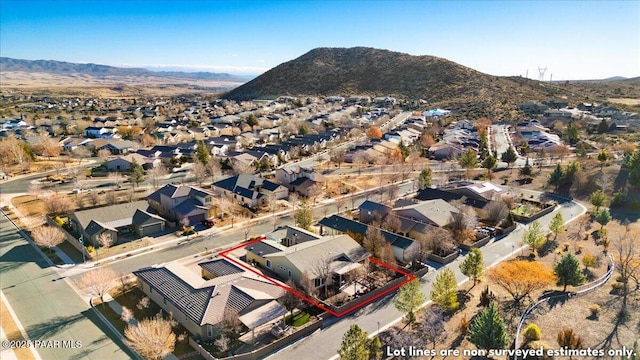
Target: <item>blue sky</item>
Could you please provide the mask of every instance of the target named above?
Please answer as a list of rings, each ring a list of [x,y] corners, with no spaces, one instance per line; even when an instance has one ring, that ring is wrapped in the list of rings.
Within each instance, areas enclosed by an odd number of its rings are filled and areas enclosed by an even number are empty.
[[[0,0],[0,55],[26,59],[44,59],[190,71],[199,70],[240,74],[257,74],[297,57],[316,47],[338,47],[367,46],[418,55],[439,56],[492,75],[525,75],[527,71],[530,78],[538,78],[537,67],[548,67],[546,79],[553,73],[553,80],[606,78],[612,76],[640,77],[640,1],[563,2],[541,1],[472,1],[260,1],[56,1]]]

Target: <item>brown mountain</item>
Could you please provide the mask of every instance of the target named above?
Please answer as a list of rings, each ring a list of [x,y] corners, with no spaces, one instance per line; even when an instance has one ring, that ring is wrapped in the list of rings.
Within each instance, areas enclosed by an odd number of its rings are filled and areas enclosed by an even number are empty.
[[[225,94],[225,98],[237,100],[266,99],[286,95],[296,96],[307,95],[350,95],[393,96],[410,100],[423,99],[433,106],[447,106],[465,115],[474,117],[489,116],[496,118],[509,118],[516,115],[513,111],[519,103],[532,100],[541,100],[564,95],[560,87],[518,77],[498,77],[485,74],[442,58],[430,56],[417,56],[372,48],[356,47],[352,48],[317,48],[295,59],[279,65],[247,83]]]

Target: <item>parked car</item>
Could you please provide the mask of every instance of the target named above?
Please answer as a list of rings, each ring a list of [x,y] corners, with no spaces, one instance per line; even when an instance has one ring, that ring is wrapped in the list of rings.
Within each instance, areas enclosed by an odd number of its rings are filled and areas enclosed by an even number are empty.
[[[215,222],[213,218],[209,218],[209,219],[202,220],[202,222],[201,223],[209,228],[214,226],[215,224]]]

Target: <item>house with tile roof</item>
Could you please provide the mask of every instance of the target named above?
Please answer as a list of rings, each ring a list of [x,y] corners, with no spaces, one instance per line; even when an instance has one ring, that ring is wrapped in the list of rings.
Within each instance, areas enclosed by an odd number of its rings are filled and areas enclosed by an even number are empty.
[[[133,272],[137,278],[139,287],[153,301],[169,313],[195,337],[206,340],[215,338],[222,329],[225,316],[235,316],[249,329],[280,319],[288,312],[277,300],[285,294],[285,290],[280,286],[252,272],[246,271],[226,258],[216,258],[211,260],[185,260],[141,269]]]
[[[140,236],[145,236],[165,230],[166,222],[163,218],[154,214],[149,208],[147,201],[137,201],[129,203],[119,204],[74,212],[69,217],[69,222],[72,228],[82,235],[84,244],[99,245],[98,240],[99,236],[103,233],[108,234],[114,240],[114,244],[118,242],[119,237],[133,232]]]
[[[235,202],[248,207],[259,206],[265,206],[269,201],[269,197],[275,200],[284,199],[288,196],[288,191],[286,187],[252,174],[240,174],[216,182],[212,184],[212,189],[218,194],[226,196]]]
[[[192,186],[167,184],[147,197],[148,205],[165,218],[178,223],[198,224],[209,217],[209,210],[213,204],[214,194],[206,190]]]

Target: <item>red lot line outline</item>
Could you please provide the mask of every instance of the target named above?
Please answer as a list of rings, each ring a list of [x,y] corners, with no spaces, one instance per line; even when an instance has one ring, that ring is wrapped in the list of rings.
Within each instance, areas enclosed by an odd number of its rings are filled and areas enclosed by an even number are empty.
[[[240,248],[245,247],[265,239],[265,237],[260,237],[250,241],[220,252],[218,255],[230,261],[246,270],[251,272],[265,279],[271,283],[281,288],[314,306],[336,317],[340,317],[369,304],[381,297],[386,295],[412,280],[417,279],[414,275],[397,268],[374,257],[369,257],[369,261],[373,262],[403,275],[407,277],[404,281],[374,296],[362,303],[350,307],[338,313],[312,299],[311,299],[295,290],[265,275],[243,262],[228,256],[227,254]]]

